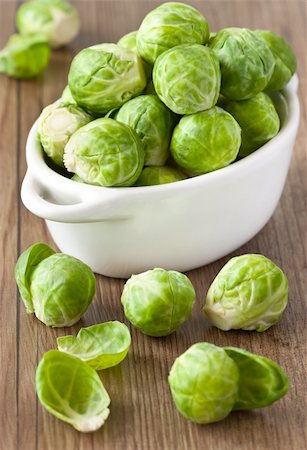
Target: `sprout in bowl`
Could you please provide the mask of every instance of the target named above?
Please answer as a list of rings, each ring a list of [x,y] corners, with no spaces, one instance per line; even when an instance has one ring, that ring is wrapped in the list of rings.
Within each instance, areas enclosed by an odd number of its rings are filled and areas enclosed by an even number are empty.
[[[78,105],[86,109],[90,112],[97,114],[104,115],[113,109],[122,106],[125,102],[141,93],[145,87],[147,82],[141,59],[137,54],[127,49],[122,48],[115,44],[108,44],[107,43],[97,45],[84,49],[75,56],[72,62],[68,76],[69,86],[72,94]]]
[[[209,27],[207,21],[198,10],[192,7],[181,3],[169,2],[159,6],[148,14],[144,19],[137,34],[137,47],[140,54],[144,59],[152,64],[156,61],[157,57],[170,48],[183,44],[205,44],[209,38]]]
[[[142,95],[125,103],[119,110],[116,116],[116,120],[132,127],[141,139],[144,146],[145,156],[144,165],[149,166],[158,165],[156,166],[164,165],[169,155],[169,145],[174,124],[174,118],[172,113],[159,99],[156,95]]]
[[[79,107],[75,105],[58,103],[54,103],[46,107],[42,112],[39,119],[38,136],[45,152],[58,166],[62,167],[64,166],[63,161],[64,150],[69,139],[77,130],[91,121],[92,117]]]
[[[101,118],[93,121],[81,128],[72,135],[65,148],[64,157],[64,164],[68,171],[75,173],[83,180],[88,183],[103,186],[130,186],[137,180],[142,170],[144,159],[144,149],[141,141],[137,134],[133,129],[126,125],[109,118]]]

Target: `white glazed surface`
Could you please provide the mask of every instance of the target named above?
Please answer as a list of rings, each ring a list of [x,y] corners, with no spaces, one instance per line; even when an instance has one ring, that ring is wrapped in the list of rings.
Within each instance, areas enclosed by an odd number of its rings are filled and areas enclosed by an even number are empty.
[[[185,271],[207,264],[231,252],[251,239],[267,222],[273,213],[283,190],[299,122],[299,105],[296,93],[297,83],[295,77],[284,92],[288,107],[288,114],[278,135],[251,155],[227,167],[211,173],[181,181],[164,185],[144,187],[112,188],[97,187],[75,182],[56,173],[46,165],[41,147],[36,138],[37,121],[33,126],[29,134],[26,151],[28,168],[22,187],[21,195],[24,204],[31,212],[45,219],[51,235],[61,251],[73,255],[86,263],[96,272],[108,276],[126,278],[132,274],[156,267]]]

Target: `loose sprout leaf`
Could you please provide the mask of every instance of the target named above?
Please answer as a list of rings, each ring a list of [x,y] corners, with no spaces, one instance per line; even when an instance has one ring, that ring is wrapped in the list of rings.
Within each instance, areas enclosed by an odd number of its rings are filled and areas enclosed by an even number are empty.
[[[223,347],[228,355],[236,364],[239,370],[239,374],[238,397],[233,408],[235,410],[248,410],[267,406],[278,400],[285,395],[288,389],[288,380],[286,375],[281,368],[273,361],[265,357],[251,353],[243,349],[231,347]]]
[[[17,262],[15,270],[15,276],[16,280],[20,293],[22,299],[25,305],[26,309],[28,313],[33,313],[34,309],[32,300],[31,287],[31,278],[34,271],[40,262],[52,255],[56,252],[47,245],[43,243],[36,243],[31,246],[25,251],[21,254]]]
[[[59,350],[73,355],[79,358],[96,370],[105,369],[119,364],[127,355],[131,342],[131,338],[129,330],[126,325],[118,321],[112,321],[95,325],[85,328],[81,328],[77,336],[63,336],[57,338],[57,345]]]
[[[95,370],[88,366],[86,363],[75,357],[56,350],[51,350],[44,355],[39,364],[36,371],[36,389],[39,399],[42,404],[51,414],[73,426],[77,430],[83,432],[88,432],[95,431],[103,425],[109,414],[109,410],[110,398]]]

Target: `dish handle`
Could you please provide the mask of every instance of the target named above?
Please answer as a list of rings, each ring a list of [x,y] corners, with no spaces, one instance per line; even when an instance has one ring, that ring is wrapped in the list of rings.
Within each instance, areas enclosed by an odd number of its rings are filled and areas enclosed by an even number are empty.
[[[21,199],[26,208],[36,215],[44,219],[57,222],[72,223],[85,223],[98,222],[110,220],[125,220],[129,219],[129,214],[120,216],[118,205],[115,209],[114,199],[108,198],[97,198],[78,199],[74,200],[69,204],[60,204],[53,200],[49,199],[46,191],[28,171],[26,174],[21,187]]]

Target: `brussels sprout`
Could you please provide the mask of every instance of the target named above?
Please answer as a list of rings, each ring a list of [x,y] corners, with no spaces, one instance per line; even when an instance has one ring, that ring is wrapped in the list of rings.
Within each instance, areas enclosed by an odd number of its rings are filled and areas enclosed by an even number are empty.
[[[75,173],[87,183],[105,186],[128,186],[133,185],[139,176],[142,170],[144,161],[144,151],[142,142],[134,130],[126,125],[109,118],[101,118],[91,122],[83,127],[73,134],[65,148],[64,157],[64,164],[68,171]]]
[[[121,299],[127,319],[137,328],[146,334],[155,337],[165,336],[170,334],[183,324],[184,321],[190,316],[195,299],[195,291],[189,279],[181,273],[174,271],[167,271],[160,268],[156,268],[140,274],[134,275],[126,282]]]
[[[238,156],[242,158],[253,152],[275,136],[278,132],[280,127],[280,120],[272,101],[267,95],[262,92],[247,100],[239,101],[224,101],[223,108],[229,112],[234,117],[241,127],[241,135],[242,141]]]
[[[83,432],[91,432],[96,430],[102,426],[109,415],[109,410],[110,398],[95,370],[88,366],[86,363],[75,357],[56,350],[46,352],[40,361],[36,371],[36,389],[38,397],[42,405],[52,414],[59,419],[70,424],[77,430]]]
[[[190,114],[205,110],[210,108],[216,104],[219,95],[220,83],[220,69],[218,61],[212,51],[207,47],[196,44],[192,45],[182,45],[171,49],[159,56],[154,66],[153,75],[153,81],[156,92],[160,99],[174,112],[178,114]]]
[[[77,103],[73,97],[69,87],[68,84],[64,89],[62,93],[61,100],[61,104],[68,105],[77,105]]]
[[[184,417],[197,423],[206,424],[219,421],[226,417],[231,411],[236,401],[238,388],[238,380],[239,378],[238,369],[235,363],[227,354],[223,349],[211,344],[203,342],[194,344],[185,352],[176,359],[171,369],[168,379],[173,399],[178,410]]]
[[[118,46],[128,49],[136,53],[138,53],[137,49],[136,38],[137,34],[137,30],[128,33],[121,37],[117,43]]]
[[[131,338],[129,330],[125,324],[117,321],[112,321],[95,325],[85,328],[81,328],[77,336],[63,336],[57,338],[57,345],[59,350],[77,357],[84,361],[90,366],[96,370],[106,369],[114,366],[118,364],[126,357],[131,343]]]
[[[35,313],[36,317],[46,325],[55,327],[70,326],[77,322],[87,309],[91,302],[95,293],[95,277],[90,268],[79,260],[66,254],[56,253],[46,245],[38,243],[31,246],[20,256],[17,262],[15,272],[16,281],[28,313]]]
[[[25,35],[13,34],[4,48],[0,53],[0,72],[14,78],[21,79],[31,78],[40,74],[48,65],[50,53],[50,49],[46,40],[43,35]]]
[[[213,171],[228,165],[236,159],[241,143],[241,131],[239,126],[235,119],[228,113],[221,108],[215,106],[209,110],[183,117],[175,128],[171,141],[170,151],[175,161],[182,169],[184,169],[193,175],[197,175]]]
[[[146,78],[141,59],[137,54],[127,49],[122,48],[114,44],[99,44],[85,49],[78,53],[73,59],[68,76],[69,86],[72,94],[79,106],[83,107],[93,113],[105,114],[112,109],[117,108],[124,104],[128,100],[140,94],[146,86]]]
[[[77,131],[77,130],[91,121],[92,117],[80,108],[74,105],[64,105],[55,103],[45,107],[40,116],[38,126],[38,136],[45,152],[56,164],[63,167],[64,166],[63,161],[64,149],[71,135]]]
[[[150,166],[155,165],[159,166],[164,165],[169,155],[169,145],[174,123],[174,119],[172,114],[165,105],[161,102],[157,96],[153,95],[142,95],[125,103],[120,109],[115,117],[117,121],[124,123],[134,129],[140,138],[144,146],[145,155],[144,164]]]
[[[16,20],[17,29],[23,34],[34,33],[42,33],[46,38],[52,48],[57,48],[67,44],[75,38],[79,31],[79,19],[77,11],[72,5],[63,0],[33,0],[22,4],[17,11]]]
[[[243,349],[231,347],[223,347],[227,354],[236,364],[239,370],[238,396],[233,408],[235,410],[249,410],[264,407],[270,405],[285,395],[288,389],[288,380],[286,375],[281,368],[281,367],[271,360],[262,356],[253,354]]]
[[[186,177],[181,171],[174,167],[160,166],[153,166],[149,167],[145,167],[142,172],[135,184],[135,186],[144,186],[157,185],[169,183],[182,180],[186,178]]]
[[[136,41],[137,31],[133,31],[123,36],[122,37],[117,43],[118,46],[132,51],[135,53],[139,54]],[[147,80],[150,81],[151,79],[153,65],[144,60],[142,60],[145,73]]]
[[[210,41],[209,46],[217,57],[220,63],[222,76],[221,89],[221,93],[228,98],[235,100],[243,100],[251,97],[265,89],[273,73],[275,62],[274,56],[269,48],[263,40],[254,32],[248,29],[242,28],[226,28],[222,30]]]
[[[266,42],[273,54],[275,59],[275,65],[273,73],[265,89],[267,92],[273,91],[277,91],[283,89],[289,81],[295,72],[296,68],[296,58],[290,47],[286,41],[280,36],[270,31],[266,30],[255,30],[256,34]]]
[[[288,282],[286,277],[280,268],[266,257],[256,254],[246,254],[231,259],[221,270],[211,285],[207,294],[203,311],[210,322],[218,328],[225,331],[232,329],[255,330],[259,332],[264,331],[276,323],[280,319],[287,304],[288,294]]]
[[[183,44],[205,44],[209,38],[209,27],[206,20],[199,11],[192,7],[181,3],[169,2],[161,5],[149,13],[144,19],[137,34],[137,47],[140,55],[144,59],[152,64],[156,61],[157,57],[170,48]]]

